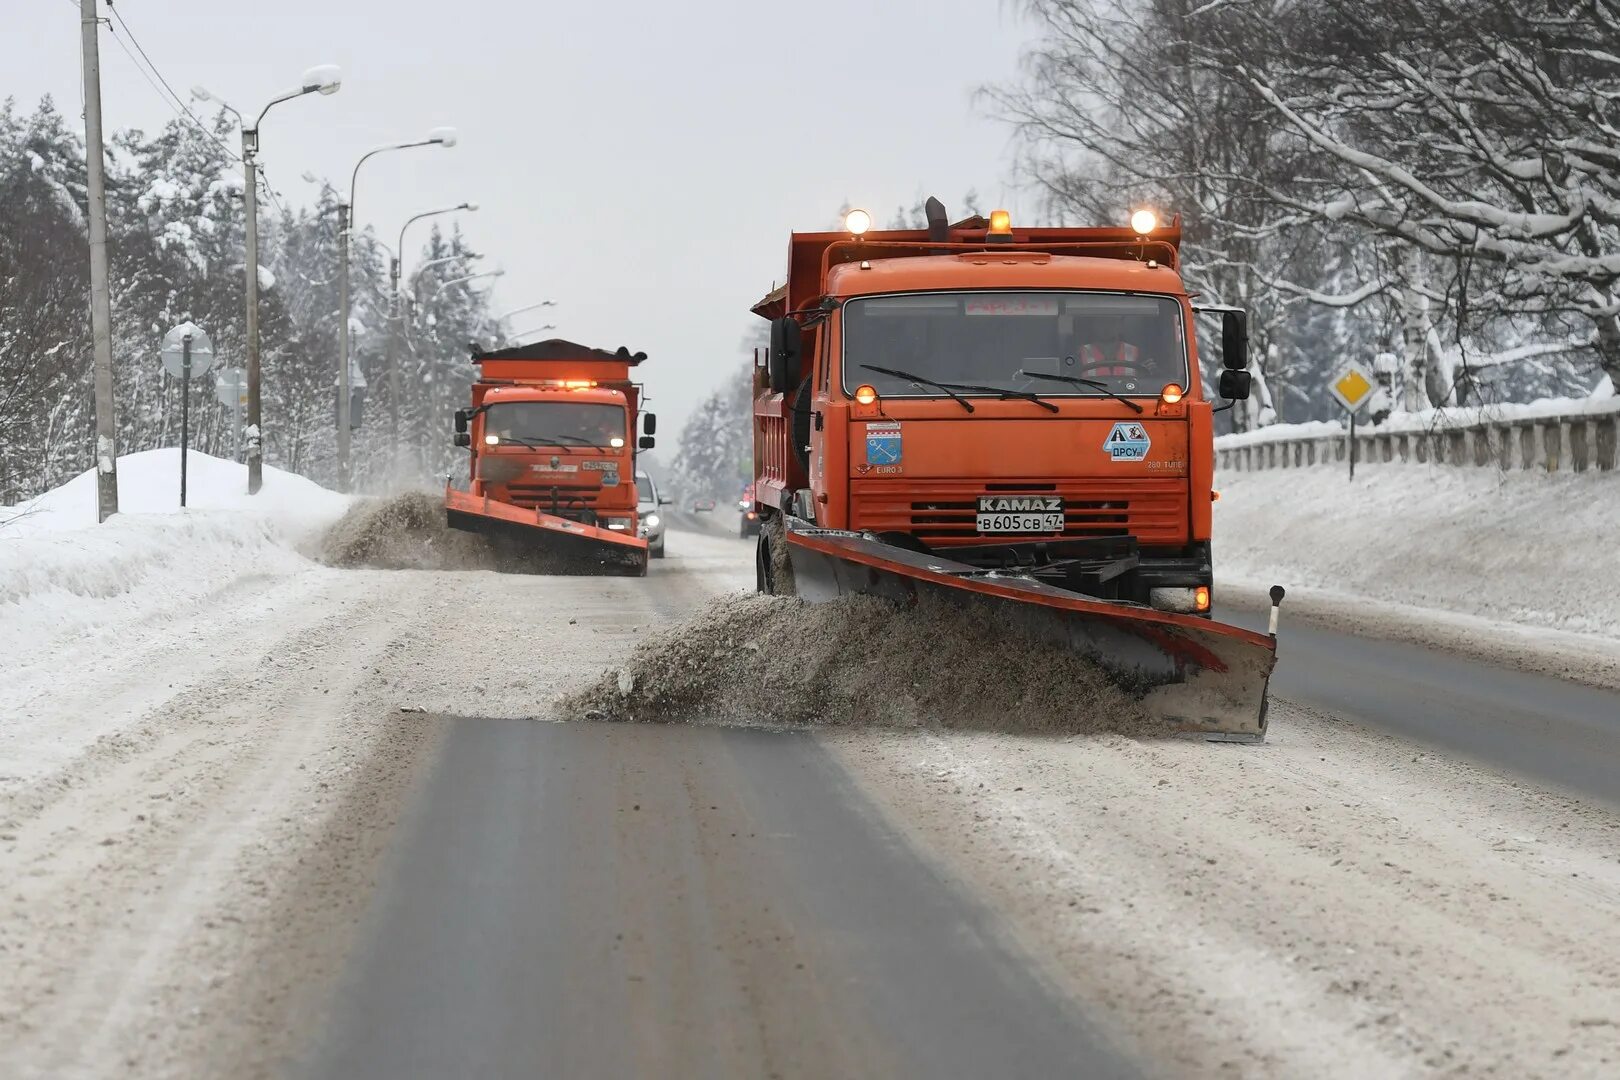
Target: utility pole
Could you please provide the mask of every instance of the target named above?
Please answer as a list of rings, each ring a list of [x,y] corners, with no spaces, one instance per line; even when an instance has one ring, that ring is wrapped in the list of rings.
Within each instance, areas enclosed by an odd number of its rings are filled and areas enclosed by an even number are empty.
[[[91,311],[93,337],[98,521],[103,522],[118,512],[117,458],[110,316],[110,291],[106,239],[106,207],[99,64],[99,19],[95,0],[80,0],[88,185]]]
[[[244,172],[245,254],[245,278],[248,394],[247,411],[247,445],[248,491],[250,495],[258,493],[263,484],[263,451],[261,433],[261,367],[259,333],[258,273],[257,186],[256,154],[258,146],[258,130],[243,127],[242,134]]]
[[[349,349],[349,231],[353,207],[340,202],[338,206],[339,220],[340,334],[338,420],[337,443],[338,488],[342,493],[349,490],[350,468],[350,392]]]

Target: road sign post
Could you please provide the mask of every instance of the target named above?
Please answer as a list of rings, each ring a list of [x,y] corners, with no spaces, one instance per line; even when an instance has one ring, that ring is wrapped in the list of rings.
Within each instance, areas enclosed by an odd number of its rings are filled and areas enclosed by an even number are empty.
[[[211,340],[205,331],[189,321],[173,328],[165,335],[160,352],[160,359],[165,370],[182,381],[182,416],[180,484],[180,505],[183,509],[187,504],[187,468],[189,444],[189,385],[192,378],[204,374],[212,368],[214,356]]]
[[[1377,388],[1375,377],[1356,361],[1349,361],[1328,384],[1329,392],[1349,414],[1348,450],[1349,478],[1353,482],[1357,453],[1356,428],[1357,414],[1364,404],[1371,399]]]

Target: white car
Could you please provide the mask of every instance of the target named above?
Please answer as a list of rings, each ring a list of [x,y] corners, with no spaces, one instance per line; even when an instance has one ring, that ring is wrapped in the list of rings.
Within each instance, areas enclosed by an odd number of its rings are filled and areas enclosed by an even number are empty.
[[[665,525],[661,508],[670,501],[659,496],[654,481],[646,474],[638,471],[636,478],[638,496],[637,513],[639,523],[638,534],[647,541],[650,558],[662,559],[665,554]]]

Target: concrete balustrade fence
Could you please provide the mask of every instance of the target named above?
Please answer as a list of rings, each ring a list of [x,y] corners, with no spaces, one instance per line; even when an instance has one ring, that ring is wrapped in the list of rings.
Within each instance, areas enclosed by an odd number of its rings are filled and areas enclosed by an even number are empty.
[[[1620,464],[1617,454],[1617,429],[1620,425],[1619,399],[1610,408],[1563,415],[1485,417],[1469,423],[1449,423],[1422,429],[1388,430],[1358,424],[1355,439],[1358,464],[1404,462],[1559,473],[1615,470]],[[1351,440],[1348,430],[1333,433],[1315,430],[1290,438],[1283,428],[1218,437],[1216,443],[1218,469],[1236,471],[1337,465],[1347,467]],[[1317,430],[1327,425],[1308,425]]]

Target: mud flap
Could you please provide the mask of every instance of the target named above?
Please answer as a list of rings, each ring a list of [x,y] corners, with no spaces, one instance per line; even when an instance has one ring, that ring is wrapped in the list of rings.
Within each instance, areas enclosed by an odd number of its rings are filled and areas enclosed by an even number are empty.
[[[1163,719],[1170,731],[1222,741],[1261,742],[1266,732],[1268,680],[1275,665],[1275,638],[1193,616],[1165,612],[1130,603],[1096,600],[1014,574],[990,571],[885,544],[867,535],[815,528],[787,518],[787,539],[799,596],[815,603],[854,593],[881,595],[905,604],[922,595],[933,596],[1092,659],[1140,697],[1150,713]]]

